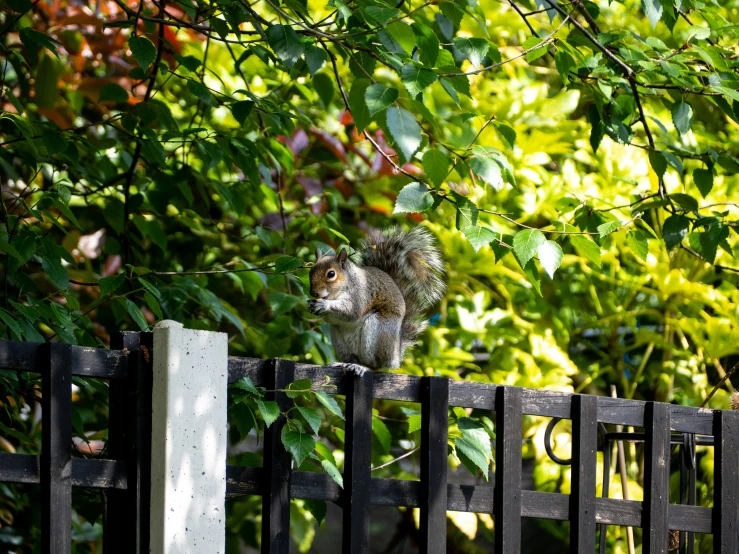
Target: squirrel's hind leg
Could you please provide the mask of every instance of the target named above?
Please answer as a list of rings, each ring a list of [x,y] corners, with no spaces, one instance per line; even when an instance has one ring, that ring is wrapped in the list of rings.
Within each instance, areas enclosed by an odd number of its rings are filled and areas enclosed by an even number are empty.
[[[366,365],[377,368],[396,369],[401,366],[401,331],[402,319],[374,314],[366,319],[363,328],[360,361]]]

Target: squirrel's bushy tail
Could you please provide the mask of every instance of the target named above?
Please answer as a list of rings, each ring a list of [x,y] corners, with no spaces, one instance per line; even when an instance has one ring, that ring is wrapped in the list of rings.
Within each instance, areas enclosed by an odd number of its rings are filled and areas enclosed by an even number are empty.
[[[402,346],[403,350],[413,345],[419,333],[423,331],[427,325],[424,314],[427,309],[442,299],[446,289],[444,261],[431,233],[423,227],[416,227],[407,232],[397,227],[393,227],[381,232],[372,233],[362,244],[363,254],[362,265],[375,267],[389,274],[399,287],[405,300],[406,313],[402,328]]]

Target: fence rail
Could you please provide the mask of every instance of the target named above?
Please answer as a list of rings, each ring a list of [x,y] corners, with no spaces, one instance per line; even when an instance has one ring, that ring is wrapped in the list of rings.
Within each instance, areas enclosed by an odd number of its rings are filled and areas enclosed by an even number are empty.
[[[289,524],[289,498],[331,500],[344,508],[344,554],[368,552],[370,505],[421,507],[421,537],[424,553],[445,553],[446,511],[489,513],[494,517],[497,554],[515,554],[521,551],[521,517],[570,521],[570,552],[594,552],[597,525],[619,525],[643,528],[643,553],[667,553],[670,530],[714,535],[714,554],[736,554],[739,550],[739,413],[646,402],[449,380],[444,378],[368,373],[360,377],[338,369],[274,360],[229,358],[229,383],[247,376],[257,385],[275,389],[295,379],[309,379],[316,385],[333,385],[332,394],[346,396],[346,429],[344,490],[324,474],[285,470],[285,453],[279,441],[280,425],[270,427],[265,434],[264,468],[227,467],[227,494],[232,495],[262,495],[270,516],[262,519],[262,553],[288,553],[286,542],[264,538],[279,537]],[[370,478],[371,419],[373,398],[422,403],[421,473],[419,481]],[[525,414],[573,420],[572,491],[570,495],[521,490],[521,460],[522,419]],[[446,483],[446,447],[448,407],[476,408],[493,412],[496,429],[494,485],[475,486]],[[644,501],[633,501],[596,496],[596,457],[599,423],[644,428],[645,454]],[[715,483],[714,508],[670,503],[669,493],[671,431],[714,437]],[[278,403],[284,400],[276,393]]]

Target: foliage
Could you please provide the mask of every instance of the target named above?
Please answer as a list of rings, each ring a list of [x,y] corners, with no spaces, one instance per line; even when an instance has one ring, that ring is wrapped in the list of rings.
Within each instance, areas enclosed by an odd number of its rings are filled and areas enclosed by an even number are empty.
[[[230,332],[232,354],[328,362],[334,359],[322,322],[306,312],[307,272],[314,250],[357,244],[369,228],[423,223],[436,234],[448,261],[449,293],[402,371],[486,382],[607,394],[613,384],[620,396],[700,405],[739,354],[737,218],[739,92],[736,3],[657,0],[588,1],[467,0],[389,4],[381,0],[312,2],[267,0],[113,2],[5,0],[0,6],[0,178],[3,205],[0,244],[3,278],[0,326],[5,338],[104,346],[113,330],[145,329],[161,318],[177,319],[189,327]],[[0,449],[33,453],[40,438],[31,376],[1,373]],[[314,391],[315,400],[333,415],[321,417],[321,441],[316,441],[311,399],[298,397],[284,438],[304,464],[325,463],[317,444],[330,444],[336,469],[343,465],[341,418]],[[380,401],[373,426],[373,466],[384,465],[415,449],[419,422],[414,408]],[[487,466],[490,432],[480,412],[450,416],[450,462],[476,472]],[[75,399],[80,455],[102,455],[105,443],[105,383],[79,383]],[[258,453],[243,454],[238,444],[275,417],[260,391],[232,389],[233,463],[259,463]],[[0,544],[33,545],[33,490],[5,486],[0,491]],[[526,418],[524,455],[536,459],[535,485],[542,490],[569,490],[569,474],[546,459],[541,442],[545,420]],[[257,546],[254,499],[229,503],[229,542]],[[302,551],[309,549],[322,510],[299,501],[292,532]],[[81,553],[92,548],[99,525],[82,498],[75,500]],[[415,479],[412,465],[399,461],[372,473]],[[639,498],[640,456],[629,451],[631,498]],[[709,501],[712,482],[710,455],[701,460],[702,501]],[[730,379],[707,405],[725,408]],[[567,458],[567,425],[556,437]],[[623,547],[624,539],[614,528],[609,539]]]

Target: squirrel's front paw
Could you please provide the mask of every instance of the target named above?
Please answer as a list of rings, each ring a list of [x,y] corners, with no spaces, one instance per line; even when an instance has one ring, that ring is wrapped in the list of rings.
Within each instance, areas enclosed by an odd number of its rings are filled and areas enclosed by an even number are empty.
[[[326,302],[322,298],[318,300],[310,300],[307,304],[307,308],[309,312],[318,315],[324,313],[327,309]]]

